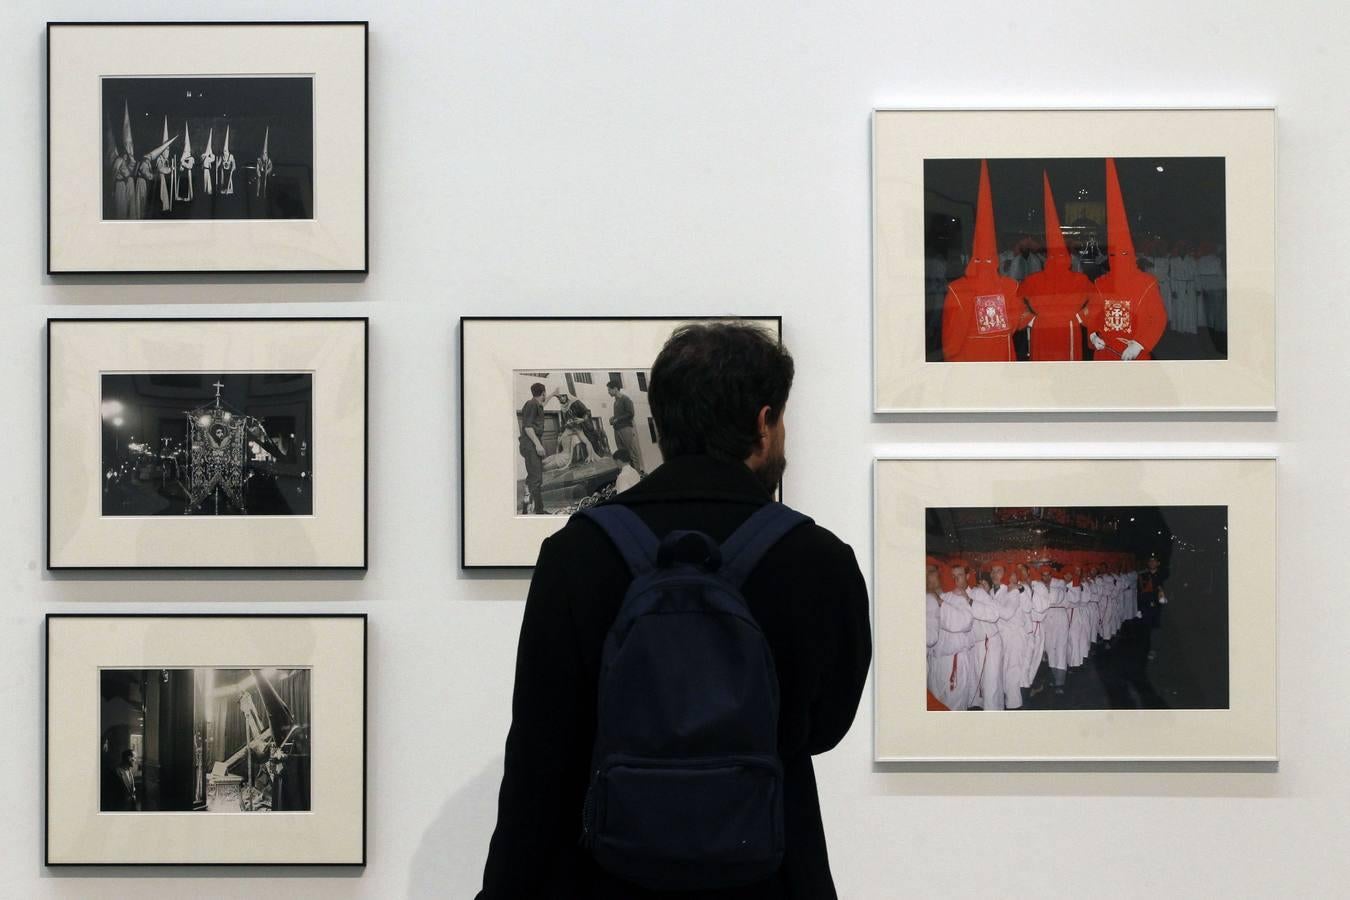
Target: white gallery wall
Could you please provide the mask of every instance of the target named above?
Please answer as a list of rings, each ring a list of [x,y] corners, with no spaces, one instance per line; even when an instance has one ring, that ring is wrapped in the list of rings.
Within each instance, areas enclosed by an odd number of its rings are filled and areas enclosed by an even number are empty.
[[[1038,766],[887,768],[871,764],[871,685],[849,737],[816,763],[833,867],[842,897],[963,896],[1325,896],[1341,892],[1349,870],[1350,719],[1342,703],[1350,677],[1346,556],[1350,304],[1343,268],[1350,241],[1350,118],[1344,103],[1350,15],[1342,4],[1301,0],[1246,6],[1224,2],[1041,3],[769,2],[359,2],[109,3],[8,0],[0,6],[0,424],[0,702],[6,737],[0,789],[0,897],[251,897],[280,890],[292,897],[472,897],[495,816],[525,575],[459,571],[457,320],[460,315],[780,314],[800,371],[789,410],[788,499],[850,542],[871,576],[871,457],[875,449],[916,442],[1112,442],[1252,442],[1279,448],[1279,766]],[[1251,105],[1278,106],[1278,416],[882,418],[871,414],[869,112],[874,106]],[[48,575],[44,570],[44,321],[49,315],[269,315],[367,315],[371,318],[370,569],[365,577]],[[56,611],[336,611],[370,612],[369,866],[363,871],[45,870],[42,865],[43,614]],[[44,275],[45,21],[129,18],[370,19],[370,275],[365,278],[214,277],[50,278]]]

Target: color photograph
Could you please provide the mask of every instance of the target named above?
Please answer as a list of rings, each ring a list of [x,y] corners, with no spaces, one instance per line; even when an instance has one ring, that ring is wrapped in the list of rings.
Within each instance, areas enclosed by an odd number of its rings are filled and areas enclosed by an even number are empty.
[[[1226,218],[1225,167],[1222,157],[1152,157],[1148,158],[934,159],[924,160],[926,349],[928,362],[994,361],[1144,361],[1158,359],[1224,359],[1227,353]]]
[[[1040,507],[928,508],[925,606],[928,707],[933,710],[1098,709],[1223,709],[1228,707],[1228,510],[1221,506],[1149,507]]]

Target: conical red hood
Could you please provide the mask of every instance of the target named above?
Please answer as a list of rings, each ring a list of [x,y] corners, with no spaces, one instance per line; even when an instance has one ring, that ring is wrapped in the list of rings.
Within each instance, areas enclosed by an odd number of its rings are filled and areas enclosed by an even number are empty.
[[[1045,235],[1047,255],[1045,269],[1050,272],[1057,269],[1067,271],[1071,268],[1067,245],[1064,240],[1055,203],[1047,173],[1043,172],[1044,211],[1045,223]]]
[[[1121,262],[1127,263],[1129,268],[1135,267],[1135,250],[1115,164],[1113,158],[1106,158],[1107,229],[1108,254],[1113,268]]]
[[[987,160],[982,160],[981,165],[972,254],[965,272],[966,278],[996,278],[998,274],[998,252],[995,222],[989,178]]]

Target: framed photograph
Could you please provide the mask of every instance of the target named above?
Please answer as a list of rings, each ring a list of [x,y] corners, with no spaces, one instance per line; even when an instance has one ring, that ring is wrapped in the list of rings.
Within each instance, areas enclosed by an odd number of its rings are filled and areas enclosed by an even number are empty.
[[[460,319],[461,441],[461,565],[465,568],[533,567],[542,540],[562,527],[571,513],[608,498],[641,479],[662,463],[656,428],[647,399],[649,367],[672,332],[682,324],[705,318],[467,318]],[[780,317],[752,317],[741,321],[753,321],[781,337]]]
[[[1075,110],[882,110],[873,116],[874,330],[874,408],[877,413],[1101,411],[1273,411],[1275,407],[1275,111],[1268,109]]]
[[[47,616],[46,865],[365,865],[366,615],[136,615],[52,614]]]
[[[48,23],[48,273],[367,272],[367,22],[179,23]]]
[[[366,568],[367,322],[366,318],[144,319],[52,319],[48,321],[48,568],[55,569],[110,568]]]
[[[879,761],[1276,761],[1275,461],[1273,457],[1151,457],[1079,456],[978,458],[924,455],[878,459],[875,464],[875,685],[875,758]]]

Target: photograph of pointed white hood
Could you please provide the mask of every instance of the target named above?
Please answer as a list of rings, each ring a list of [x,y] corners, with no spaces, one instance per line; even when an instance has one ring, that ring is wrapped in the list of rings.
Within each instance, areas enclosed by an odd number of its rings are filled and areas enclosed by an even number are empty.
[[[108,122],[122,120],[121,146],[112,141],[102,174],[104,220],[203,220],[313,219],[314,204],[313,163],[314,121],[313,78],[309,76],[197,77],[111,77],[102,79],[103,115]],[[154,168],[137,171],[138,159],[150,160]],[[154,202],[137,203],[142,193]],[[152,148],[138,155],[135,147]]]

